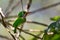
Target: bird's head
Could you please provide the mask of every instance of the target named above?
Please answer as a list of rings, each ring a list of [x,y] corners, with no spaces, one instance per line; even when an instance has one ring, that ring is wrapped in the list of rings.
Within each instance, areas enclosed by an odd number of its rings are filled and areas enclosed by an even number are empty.
[[[25,15],[26,11],[20,11],[18,15],[18,17],[23,17]]]

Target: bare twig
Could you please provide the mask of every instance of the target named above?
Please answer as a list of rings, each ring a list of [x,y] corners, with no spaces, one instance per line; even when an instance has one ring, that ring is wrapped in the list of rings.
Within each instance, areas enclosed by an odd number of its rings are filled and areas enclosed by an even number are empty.
[[[35,35],[25,31],[18,28],[16,29],[20,30],[25,33],[33,36],[37,38],[41,39],[41,38]]]
[[[1,35],[0,36],[2,38],[6,38],[4,39],[13,40],[5,36]]]
[[[7,27],[5,22],[4,19],[4,18],[1,13],[0,13],[2,20],[1,20],[4,27],[6,28]]]
[[[29,14],[29,10],[31,6],[32,2],[32,0],[29,0],[28,4],[27,2],[27,11],[23,17],[25,17]]]
[[[21,0],[22,10],[23,11],[24,10],[23,7],[23,0]]]
[[[13,16],[9,16],[4,19],[14,18],[17,18],[19,16],[15,15]]]
[[[41,34],[44,32],[41,32],[37,34],[38,37],[42,35]],[[31,40],[36,40],[34,39],[38,40],[39,39],[35,37]],[[41,40],[42,40],[42,39],[41,38]]]
[[[29,10],[32,0],[29,0],[28,4],[27,5],[27,12]],[[21,33],[22,28],[23,29],[24,22],[21,26],[20,35]],[[22,10],[23,11],[23,0],[21,0]],[[26,17],[28,13],[24,13],[26,14],[22,17],[25,18]],[[23,13],[24,12],[22,12],[22,13]]]
[[[9,3],[5,11],[5,13],[9,10],[14,0],[9,0]]]
[[[42,23],[41,23],[34,21],[27,21],[27,23],[32,23],[45,26],[47,27],[49,25]]]
[[[48,25],[46,24],[34,21],[26,21],[26,23],[31,23],[41,25],[48,27]],[[8,20],[8,22],[13,22],[15,20]]]
[[[36,30],[30,29],[26,29],[23,31],[34,32],[42,32],[44,31]],[[12,26],[13,28],[13,25],[7,22],[5,22],[6,24]],[[21,29],[21,28],[20,27],[20,29]]]
[[[53,4],[46,7],[40,8],[34,11],[30,12],[28,12],[29,14],[30,15],[35,13],[36,12],[45,10],[50,8],[53,7],[60,5],[60,2]],[[14,16],[9,16],[5,18],[13,18],[18,17],[16,15]]]
[[[3,25],[7,30],[13,38],[15,40],[15,38],[7,28],[8,27],[4,20],[4,18],[1,13],[0,13],[2,20],[1,20]]]
[[[31,12],[29,13],[34,14],[36,12],[45,10],[50,8],[53,7],[60,5],[60,2],[53,4],[46,7],[43,7]]]
[[[37,30],[29,29],[25,29],[25,31],[32,32],[42,32],[44,31]],[[13,26],[13,25],[7,22],[4,22],[8,25]],[[0,19],[0,21],[1,21],[1,20]]]
[[[16,39],[13,34],[9,31],[8,31],[13,38],[15,40],[16,40]]]
[[[22,39],[22,40],[26,40],[25,39],[23,36],[19,35]]]
[[[23,25],[25,24],[22,24],[20,30],[21,28],[20,33],[21,35],[21,30],[23,29]]]
[[[24,29],[25,31],[30,32],[43,32],[43,31],[35,29],[36,30],[32,29]]]
[[[41,39],[41,38],[35,35],[25,31],[26,30],[22,30],[18,28],[16,29],[20,30],[25,33],[33,36],[37,38]],[[12,26],[13,25],[9,23],[8,25]]]
[[[19,0],[17,4],[16,2],[16,6],[15,4],[11,9],[11,10],[6,13],[6,16],[7,18],[9,14],[20,4],[20,2]]]
[[[41,25],[48,27],[48,25],[46,24],[34,21],[26,21],[26,23],[31,23]],[[8,22],[13,22],[15,20],[8,20]]]
[[[28,0],[30,1],[27,3],[27,10],[28,12],[30,8],[32,3],[32,0]]]

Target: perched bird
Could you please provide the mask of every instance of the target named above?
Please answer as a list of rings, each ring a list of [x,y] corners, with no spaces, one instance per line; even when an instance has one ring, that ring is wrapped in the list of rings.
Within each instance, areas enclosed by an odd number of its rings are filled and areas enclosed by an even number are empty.
[[[23,17],[26,12],[25,11],[21,11],[21,13],[20,11],[16,20],[13,24],[14,29],[14,33],[16,33],[16,29],[17,29],[19,25],[21,25],[26,22],[26,18],[23,18]]]

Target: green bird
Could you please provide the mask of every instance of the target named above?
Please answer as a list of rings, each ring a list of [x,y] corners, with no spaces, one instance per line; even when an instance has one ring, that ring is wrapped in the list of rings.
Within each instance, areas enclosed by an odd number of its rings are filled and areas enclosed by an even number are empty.
[[[14,29],[14,33],[16,33],[16,31],[19,25],[21,25],[26,22],[26,18],[23,18],[23,17],[26,12],[25,11],[21,11],[20,13],[19,11],[18,17],[14,23],[13,24]]]
[[[50,18],[52,21],[56,21],[60,19],[60,16],[56,16],[52,18]]]

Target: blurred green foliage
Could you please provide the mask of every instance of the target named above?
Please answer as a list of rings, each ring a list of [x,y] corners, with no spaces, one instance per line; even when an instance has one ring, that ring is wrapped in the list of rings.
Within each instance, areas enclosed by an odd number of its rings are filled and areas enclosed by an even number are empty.
[[[46,30],[45,31],[43,36],[43,40],[60,40],[60,16],[56,16],[51,19],[51,20],[55,21],[54,22],[50,24]],[[54,33],[52,34],[51,34],[52,31]],[[50,32],[50,34],[48,34],[49,32]]]

